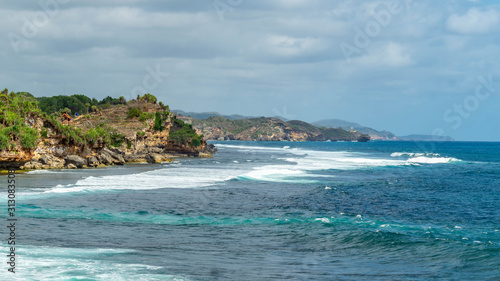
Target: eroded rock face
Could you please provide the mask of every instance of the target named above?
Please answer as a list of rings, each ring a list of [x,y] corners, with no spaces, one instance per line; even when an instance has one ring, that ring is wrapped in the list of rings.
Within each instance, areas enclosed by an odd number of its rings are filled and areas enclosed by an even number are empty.
[[[122,165],[126,163],[158,163],[172,161],[172,157],[210,157],[216,150],[213,145],[207,145],[204,140],[200,146],[192,148],[189,144],[179,145],[169,141],[169,136],[172,126],[171,115],[164,122],[164,131],[154,131],[151,124],[150,129],[143,129],[144,135],[138,136],[135,131],[126,136],[128,140],[120,147],[103,147],[103,143],[95,143],[91,145],[77,145],[69,141],[66,137],[61,135],[52,127],[35,118],[29,122],[35,130],[47,130],[46,137],[42,138],[34,150],[0,151],[0,167],[5,169],[13,167],[25,169],[53,169],[99,167],[107,165]]]
[[[38,161],[43,165],[42,168],[48,167],[50,169],[60,169],[64,168],[66,161],[51,154],[44,154],[39,157]]]
[[[126,162],[123,156],[124,152],[116,148],[112,149],[107,148],[103,148],[100,152],[99,157],[100,162],[107,165],[122,165],[126,163]]]
[[[25,163],[31,161],[34,155],[34,153],[30,151],[25,150],[21,150],[7,151],[2,150],[1,152],[0,150],[0,168],[5,169],[9,168],[10,167],[16,167],[16,168],[21,166]]]
[[[92,156],[88,158],[87,159],[87,166],[90,167],[95,167],[99,166],[100,163],[96,156]]]
[[[42,167],[43,165],[39,162],[35,160],[34,160],[27,162],[22,166],[19,168],[24,169],[42,169]]]
[[[147,154],[125,154],[124,157],[125,161],[131,163],[143,163],[147,162],[146,155]]]
[[[212,154],[217,152],[218,150],[215,146],[214,144],[207,144],[205,147],[203,152],[206,153]]]
[[[151,153],[146,155],[146,159],[148,163],[159,163],[163,162],[163,157],[159,154],[153,153]]]
[[[65,157],[65,164],[69,167],[70,163],[78,168],[82,168],[85,165],[87,164],[87,160],[85,158],[75,155],[69,155]]]

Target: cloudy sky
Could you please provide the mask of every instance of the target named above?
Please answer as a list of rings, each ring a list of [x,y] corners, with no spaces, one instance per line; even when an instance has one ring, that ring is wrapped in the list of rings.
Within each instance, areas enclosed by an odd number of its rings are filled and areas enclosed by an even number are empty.
[[[500,140],[500,123],[497,116],[500,111],[500,5],[496,1],[476,0],[424,1],[408,0],[369,1],[353,0],[140,0],[80,1],[52,0],[27,1],[3,1],[0,5],[0,87],[15,91],[28,91],[37,96],[80,94],[101,98],[108,95],[134,98],[139,93],[150,92],[172,108],[198,112],[213,111],[254,116],[281,116],[312,122],[320,119],[339,118],[400,134],[447,134],[459,140]]]

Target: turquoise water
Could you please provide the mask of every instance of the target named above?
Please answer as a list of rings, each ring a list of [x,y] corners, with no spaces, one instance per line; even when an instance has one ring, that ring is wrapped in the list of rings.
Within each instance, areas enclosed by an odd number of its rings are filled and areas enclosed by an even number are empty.
[[[16,280],[267,280],[276,279],[301,280],[500,280],[500,144],[455,142],[438,143],[414,142],[325,143],[321,142],[232,142],[214,142],[219,149],[214,159],[183,159],[174,163],[151,165],[131,165],[101,169],[55,171],[37,171],[17,176],[18,192],[17,267]],[[4,262],[0,280],[13,278]],[[1,243],[1,250],[7,255],[6,238]],[[7,200],[5,191],[5,200],[0,201],[3,211]],[[5,210],[1,215],[5,222]]]

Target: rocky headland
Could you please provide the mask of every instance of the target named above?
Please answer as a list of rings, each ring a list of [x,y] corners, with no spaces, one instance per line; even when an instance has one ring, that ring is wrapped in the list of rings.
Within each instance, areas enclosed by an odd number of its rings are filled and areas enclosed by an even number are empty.
[[[8,93],[5,89],[0,95],[1,104],[0,111],[0,169],[16,168],[25,170],[38,169],[67,169],[100,167],[130,163],[157,163],[173,161],[174,157],[211,157],[216,150],[214,146],[207,144],[204,138],[196,133],[192,126],[180,120],[161,103],[157,104],[155,97],[149,94],[128,102],[123,99],[111,99],[109,103],[78,97],[85,101],[91,100],[79,108],[84,114],[66,115],[70,108],[65,107],[52,113],[47,113],[46,100],[43,99],[45,112],[39,106],[39,101],[27,93]],[[56,99],[54,104],[62,103]]]
[[[233,140],[256,141],[357,141],[364,142],[371,139],[368,135],[355,131],[348,131],[341,128],[335,128],[317,127],[306,122],[296,120],[286,121],[276,118],[269,118],[267,117],[232,120],[222,117],[217,116],[204,119],[198,119],[186,117],[181,117],[186,122],[192,124],[198,134],[203,134],[207,140]]]

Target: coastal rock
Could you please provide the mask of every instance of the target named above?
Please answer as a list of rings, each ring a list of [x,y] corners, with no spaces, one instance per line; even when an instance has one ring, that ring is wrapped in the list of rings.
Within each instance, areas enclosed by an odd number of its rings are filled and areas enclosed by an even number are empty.
[[[115,164],[116,165],[121,165],[125,164],[125,160],[123,156],[122,155],[122,151],[121,151],[117,149],[112,149],[104,148],[99,155],[99,161],[104,164],[109,165]]]
[[[151,147],[147,148],[147,153],[159,154],[163,153],[164,150],[162,148],[158,147]]]
[[[99,161],[96,156],[92,156],[88,158],[87,159],[87,165],[90,167],[97,167],[99,165]]]
[[[70,169],[77,169],[78,167],[73,164],[72,165],[71,163],[67,165],[67,168]]]
[[[146,155],[146,159],[148,163],[160,163],[164,162],[165,158],[165,157],[160,154],[155,153],[151,153]]]
[[[213,158],[213,155],[211,153],[199,152],[198,157],[201,158]]]
[[[110,148],[104,148],[103,147],[102,152],[105,153],[115,156],[113,155],[124,155],[125,153],[122,149],[113,147],[108,147]]]
[[[38,161],[43,165],[42,168],[47,169],[59,169],[63,168],[65,164],[65,160],[58,158],[51,154],[44,154],[39,157]]]
[[[124,155],[124,159],[126,162],[133,163],[143,163],[147,162],[146,155],[147,154],[126,154]]]
[[[125,161],[123,156],[119,154],[117,154],[114,158],[114,164],[117,165],[123,165],[127,162]]]
[[[23,166],[19,167],[22,169],[28,169],[26,170],[35,169],[42,169],[42,167],[43,165],[39,162],[35,160],[31,160],[33,161],[26,162]]]
[[[98,157],[99,162],[105,165],[109,165],[113,164],[113,159],[107,154],[101,153]]]
[[[217,152],[218,150],[215,146],[214,144],[209,144],[207,145],[206,145],[204,150],[203,152],[212,154]]]
[[[65,161],[66,165],[72,164],[79,168],[82,168],[85,164],[86,166],[87,162],[86,159],[76,155],[69,155],[65,157]]]

